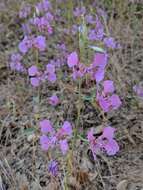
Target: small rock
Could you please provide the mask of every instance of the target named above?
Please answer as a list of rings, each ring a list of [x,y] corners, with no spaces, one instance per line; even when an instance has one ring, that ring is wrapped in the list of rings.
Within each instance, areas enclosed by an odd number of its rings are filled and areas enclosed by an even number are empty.
[[[119,183],[117,186],[117,190],[127,190],[128,182],[127,180],[123,180],[120,182]]]

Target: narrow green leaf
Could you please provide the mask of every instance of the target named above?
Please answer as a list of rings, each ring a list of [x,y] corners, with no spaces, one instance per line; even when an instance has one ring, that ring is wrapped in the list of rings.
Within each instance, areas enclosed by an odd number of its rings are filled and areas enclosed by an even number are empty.
[[[105,53],[105,50],[102,48],[95,46],[87,46],[92,49],[93,49],[93,50],[98,52]]]

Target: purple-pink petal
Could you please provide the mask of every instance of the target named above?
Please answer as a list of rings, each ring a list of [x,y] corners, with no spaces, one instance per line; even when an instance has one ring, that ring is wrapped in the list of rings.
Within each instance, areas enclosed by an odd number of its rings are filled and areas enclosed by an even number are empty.
[[[31,77],[33,78],[30,78],[30,82],[33,87],[38,87],[40,85],[40,81],[39,78],[35,77]]]
[[[96,53],[94,57],[93,63],[93,67],[99,67],[103,69],[104,69],[107,64],[107,53]]]
[[[69,67],[71,68],[78,64],[79,60],[78,61],[78,56],[76,52],[72,52],[68,57],[68,61],[67,62]]]
[[[93,134],[93,128],[91,128],[89,132],[88,130],[87,137],[88,141],[90,142],[95,140],[95,138]]]
[[[29,49],[25,43],[24,42],[20,42],[18,47],[21,53],[25,54],[26,52],[27,54],[28,49]]]
[[[58,105],[60,101],[59,102],[59,98],[55,95],[51,96],[49,99],[49,103],[54,106]]]
[[[116,43],[114,39],[115,38],[109,37],[105,38],[104,37],[104,42],[107,47],[110,48],[114,48],[112,49],[116,48]]]
[[[47,73],[51,74],[55,73],[55,65],[49,63],[49,64],[46,65],[46,69]]]
[[[72,134],[72,126],[70,122],[66,121],[65,121],[62,127],[62,129],[63,129],[65,134],[69,136],[73,135]]]
[[[114,90],[114,85],[113,81],[109,80],[107,80],[103,82],[103,86],[104,90],[103,90],[105,94],[112,93],[113,93],[115,89]]]
[[[103,138],[104,138],[104,137],[108,139],[112,139],[114,137],[115,129],[115,128],[108,126],[109,127],[105,127],[103,131],[103,136],[102,134]]]
[[[42,150],[47,151],[48,150],[50,146],[50,142],[49,139],[46,135],[42,135],[40,138],[40,142]]]
[[[62,152],[64,156],[67,152],[69,148],[68,144],[66,139],[62,140],[59,141],[61,152],[62,150]]]
[[[49,74],[47,77],[48,80],[52,83],[54,83],[57,79],[56,74],[54,72],[53,74]]]
[[[98,98],[98,101],[100,106],[104,112],[108,112],[110,109],[110,103],[107,98],[105,98],[101,96]]]
[[[28,69],[28,72],[29,76],[34,76],[38,73],[38,69],[37,66],[34,65],[32,66]]]
[[[58,166],[58,162],[54,160],[51,160],[48,165],[48,170],[51,174],[51,175],[55,177],[56,176],[58,175],[58,170],[59,170]]]
[[[52,134],[54,131],[53,127],[50,121],[50,120],[45,119],[39,122],[39,123],[41,130],[41,132],[45,134],[50,133]]]
[[[111,104],[113,109],[118,109],[121,105],[122,103],[118,95],[114,94],[110,97],[109,101],[110,99]]]
[[[119,150],[119,146],[117,142],[113,139],[111,139],[111,141],[110,139],[108,143],[104,145],[104,149],[105,149],[107,154],[110,155],[115,155]]]
[[[105,72],[104,69],[102,69],[98,68],[96,72],[94,74],[94,78],[96,81],[98,83],[104,79]]]
[[[23,40],[19,43],[18,47],[20,51],[20,52],[24,54],[28,52],[29,48],[33,47],[32,46],[32,41],[29,37],[25,36]]]
[[[38,36],[34,39],[33,43],[34,47],[38,49],[40,50],[38,51],[44,51],[46,48],[46,38],[43,36]]]

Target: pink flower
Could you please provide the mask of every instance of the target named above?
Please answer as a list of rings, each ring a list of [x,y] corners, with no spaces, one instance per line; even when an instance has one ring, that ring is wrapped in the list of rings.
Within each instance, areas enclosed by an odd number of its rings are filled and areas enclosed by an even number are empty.
[[[34,65],[32,66],[28,69],[28,72],[29,76],[34,76],[38,74],[38,70],[37,66]]]
[[[38,87],[40,85],[40,81],[38,77],[32,77],[31,79],[30,77],[30,82],[33,87]]]
[[[105,128],[104,127],[103,133],[99,138],[100,141],[101,139],[102,145],[108,155],[115,155],[119,150],[119,146],[117,142],[113,139],[114,137],[114,135],[115,129],[109,126]]]
[[[114,130],[116,129],[109,126],[107,127],[105,127],[103,131],[102,137],[106,137],[106,138],[110,139],[114,138],[114,134],[116,130]]]
[[[54,19],[53,15],[49,12],[48,11],[45,15],[45,16],[49,22],[53,21]]]
[[[58,175],[59,167],[58,166],[58,162],[54,160],[51,160],[48,165],[48,170],[50,174],[51,172],[51,175],[55,177],[56,176]]]
[[[67,121],[65,121],[62,127],[56,132],[55,131],[50,121],[46,119],[45,119],[39,122],[39,124],[41,129],[42,135],[40,138],[40,140],[41,148],[46,151],[48,151],[49,148],[54,149],[52,148],[60,147],[61,150],[63,154],[66,154],[69,148],[68,143],[68,139],[71,138],[72,132],[72,128],[71,124]]]
[[[79,79],[77,78],[82,78],[87,72],[87,68],[84,64],[80,63],[78,63],[78,65],[73,68],[73,71],[72,76],[74,80]]]
[[[95,21],[92,15],[86,15],[85,18],[87,23],[90,24],[95,24]]]
[[[63,133],[64,133],[69,136],[73,135],[72,134],[72,126],[70,122],[66,121],[65,121],[62,127],[63,131]]]
[[[50,142],[49,139],[46,135],[42,135],[40,138],[40,142],[42,150],[47,151],[48,150],[50,146]]]
[[[118,109],[121,105],[122,103],[118,95],[114,94],[112,96],[108,97],[103,97],[102,95],[97,98],[99,99],[97,99],[101,108],[102,108],[104,112],[109,112],[109,111]]]
[[[68,145],[68,144],[66,139],[62,140],[59,141],[61,152],[62,150],[62,152],[64,156],[67,152],[69,148]]]
[[[86,11],[85,7],[80,7],[82,8],[77,7],[76,8],[73,12],[73,13],[75,17],[79,17],[85,14],[86,12]]]
[[[53,74],[49,74],[48,76],[48,80],[52,83],[54,83],[57,79],[56,74],[54,72]]]
[[[46,48],[46,38],[45,37],[40,35],[41,36],[38,36],[34,39],[33,44],[33,46],[39,50],[40,51],[44,51]]]
[[[11,56],[11,61],[14,62],[20,62],[22,60],[22,56],[18,53],[13,53]]]
[[[102,96],[99,96],[97,100],[98,100],[100,106],[104,112],[109,112],[110,108],[110,106],[111,106],[109,101],[108,98],[106,98],[101,95]]]
[[[92,127],[89,132],[88,130],[87,138],[90,146],[90,148],[91,150],[95,161],[96,159],[96,154],[98,154],[100,150],[100,147],[97,142],[95,136],[94,138],[93,129]]]
[[[107,54],[105,53],[96,53],[94,57],[94,58],[93,62],[88,71],[91,75],[93,79],[95,79],[97,83],[98,83],[104,79],[105,69],[105,68],[107,64]]]
[[[48,74],[52,74],[55,73],[55,66],[51,64],[47,64],[46,66],[46,70]]]
[[[33,87],[38,87],[40,84],[40,77],[39,76],[40,72],[38,70],[37,66],[34,65],[28,68],[28,73],[31,78],[30,77],[30,82]]]
[[[105,38],[104,37],[104,41],[105,45],[109,48],[113,48],[112,49],[116,48],[116,44],[117,45],[114,39],[115,38],[109,37]]]
[[[113,139],[114,137],[114,135],[115,129],[109,126],[107,127],[105,127],[103,131],[103,134],[96,139],[94,136],[92,128],[88,133],[88,136],[87,137],[89,142],[90,148],[92,151],[94,158],[95,159],[96,159],[96,155],[100,153],[101,151],[105,151],[108,155],[115,155],[119,150],[119,146],[117,142]]]
[[[59,98],[55,95],[51,96],[49,99],[49,103],[54,106],[58,105],[60,101],[59,102]]]
[[[114,86],[114,85],[113,81],[109,80],[105,80],[107,81],[103,81],[103,86],[104,90],[103,91],[105,94],[112,93],[115,91]]]
[[[121,105],[122,103],[118,95],[116,94],[111,94],[114,93],[115,90],[113,81],[109,80],[105,80],[107,81],[103,81],[103,90],[100,95],[98,91],[97,96],[97,100],[100,106],[104,112],[109,112],[109,111],[118,109]]]
[[[49,134],[47,133],[53,134],[54,132],[53,126],[52,125],[50,121],[50,120],[45,119],[39,122],[39,123],[41,130],[42,133],[45,134]]]
[[[100,68],[99,67],[95,73],[93,73],[93,77],[96,81],[98,83],[104,79],[105,72],[104,69]]]
[[[40,32],[49,32],[47,33],[52,34],[53,30],[49,23],[49,21],[47,17],[45,16],[42,17],[38,18],[40,17],[35,17],[35,18],[30,20],[31,24],[32,24],[37,27]]]
[[[54,83],[56,80],[57,79],[55,71],[55,66],[51,64],[47,64],[45,74],[45,79],[47,79],[52,83]]]
[[[104,28],[101,28],[97,29],[90,29],[89,32],[88,37],[90,41],[94,41],[97,40],[95,41],[100,40],[101,41],[104,35]]]
[[[11,70],[19,71],[20,72],[24,72],[25,70],[25,69],[22,63],[21,64],[22,57],[19,53],[15,53],[11,55],[10,66]]]
[[[93,64],[93,68],[98,67],[102,68],[103,70],[107,64],[107,54],[105,53],[96,53],[94,57]]]
[[[69,67],[71,68],[78,64],[79,60],[78,61],[78,56],[76,52],[72,52],[68,57],[68,61],[67,62]]]
[[[10,62],[10,66],[11,70],[14,70],[20,72],[24,72],[25,70],[24,66],[19,62]]]
[[[39,10],[37,11],[44,13],[42,12],[47,12],[50,8],[51,10],[51,2],[50,4],[49,0],[43,0],[39,3],[37,3],[36,8]]]
[[[110,100],[110,104],[111,104],[113,109],[118,109],[121,105],[122,103],[118,95],[114,94],[108,99]]]
[[[28,52],[28,51],[32,46],[32,42],[31,38],[30,38],[26,36],[25,36],[23,40],[20,42],[18,47],[19,47],[20,52],[24,54]]]
[[[34,38],[33,36],[31,37],[29,37],[25,36],[23,40],[19,43],[19,49],[21,53],[26,54],[30,48],[34,47],[36,48],[40,51],[44,51],[46,48],[46,38],[43,36],[40,35]]]
[[[65,121],[63,125],[57,132],[57,134],[58,138],[62,138],[66,136],[67,136],[71,137],[72,133],[72,125],[69,123],[71,122]]]

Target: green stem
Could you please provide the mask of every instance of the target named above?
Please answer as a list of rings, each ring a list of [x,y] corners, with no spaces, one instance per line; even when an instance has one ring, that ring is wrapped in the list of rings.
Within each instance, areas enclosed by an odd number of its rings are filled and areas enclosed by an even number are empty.
[[[73,4],[72,0],[71,0],[69,1],[68,2],[68,16],[67,14],[68,18],[68,24],[69,24],[68,28],[70,29],[70,28],[72,24],[72,16],[73,8]]]
[[[80,138],[83,142],[88,143],[88,140],[79,135],[76,136],[79,137],[79,140]]]
[[[39,69],[39,53],[37,49],[35,51],[36,63],[36,65]],[[38,104],[40,101],[40,87],[38,85]]]

